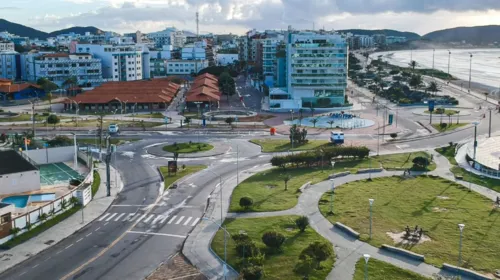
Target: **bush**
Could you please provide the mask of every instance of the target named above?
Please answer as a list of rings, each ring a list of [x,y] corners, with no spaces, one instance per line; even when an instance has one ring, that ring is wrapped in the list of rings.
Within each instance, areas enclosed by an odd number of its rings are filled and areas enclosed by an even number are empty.
[[[391,132],[390,137],[393,139],[397,138],[398,134],[396,133],[392,133]]]
[[[275,231],[271,231],[263,234],[262,238],[262,242],[268,247],[274,249],[279,250],[285,240],[285,236],[282,234]]]
[[[309,256],[305,255],[302,259],[301,258],[294,268],[294,272],[304,277],[304,279],[308,279],[309,274],[314,271],[316,265],[314,260]]]
[[[424,168],[428,166],[430,163],[429,159],[427,157],[423,157],[419,156],[420,157],[415,157],[412,162],[413,162],[414,167],[420,168]]]
[[[439,126],[441,129],[445,129],[448,125],[447,123],[440,123]]]
[[[239,205],[244,208],[247,209],[249,209],[253,204],[253,199],[249,197],[242,197],[239,202]]]
[[[244,267],[241,271],[241,276],[246,280],[258,280],[262,278],[263,274],[262,267],[260,266],[251,265]]]
[[[318,269],[320,266],[321,262],[326,260],[334,254],[331,244],[324,242],[319,242],[317,241],[312,243],[302,251],[299,257],[302,260],[307,260],[307,256],[314,260]]]
[[[74,144],[74,141],[68,137],[63,135],[58,135],[60,136],[56,136],[55,138],[48,141],[47,140],[47,144],[51,147],[69,146]]]
[[[295,221],[296,226],[300,229],[301,233],[302,231],[303,233],[309,224],[309,221],[307,216],[302,216],[298,218]]]
[[[320,165],[323,159],[325,161],[330,161],[330,159],[339,157],[343,158],[347,158],[362,159],[368,157],[369,153],[369,149],[367,147],[338,146],[334,147],[324,147],[320,150],[306,152],[282,156],[276,156],[271,159],[271,165],[285,168],[289,164],[295,165],[295,167],[304,166]]]

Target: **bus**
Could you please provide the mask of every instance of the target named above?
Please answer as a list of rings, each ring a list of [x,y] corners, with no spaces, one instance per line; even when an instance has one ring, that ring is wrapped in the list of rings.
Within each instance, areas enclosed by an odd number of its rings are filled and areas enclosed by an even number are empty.
[[[331,131],[330,142],[335,145],[345,144],[344,143],[344,134],[343,132],[339,130],[334,130],[336,131]]]

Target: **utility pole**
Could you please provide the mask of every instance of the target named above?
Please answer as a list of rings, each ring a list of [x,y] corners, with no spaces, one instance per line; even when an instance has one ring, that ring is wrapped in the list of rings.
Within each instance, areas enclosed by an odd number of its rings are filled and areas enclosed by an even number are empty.
[[[32,119],[32,131],[33,139],[34,139],[36,135],[35,134],[35,103],[30,101],[31,100],[27,100],[31,103],[32,107],[31,117]]]
[[[99,159],[102,160],[102,145],[103,127],[103,117],[102,115],[98,117],[99,125],[98,131],[99,135]]]
[[[236,151],[237,157],[237,187],[239,184],[239,145],[237,145],[237,153]]]
[[[110,137],[109,134],[106,138],[106,143],[107,151],[105,159],[106,167],[106,182],[107,192],[107,196],[111,196],[111,192],[110,181],[111,181],[110,174],[110,165],[112,153],[111,150],[110,141]]]
[[[491,130],[492,114],[492,108],[489,108],[489,129],[488,134],[489,136],[487,137],[491,138]]]

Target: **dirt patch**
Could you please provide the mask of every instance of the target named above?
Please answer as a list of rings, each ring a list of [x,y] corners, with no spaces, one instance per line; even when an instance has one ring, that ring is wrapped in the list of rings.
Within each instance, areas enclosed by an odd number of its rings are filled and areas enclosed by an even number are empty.
[[[277,185],[266,185],[265,187],[269,189],[273,189],[277,187]]]
[[[434,207],[432,210],[434,211],[432,212],[445,212],[448,210],[445,208]]]
[[[422,235],[420,239],[416,238],[417,239],[406,239],[404,238],[405,234],[404,230],[403,232],[399,233],[386,232],[386,233],[389,237],[393,239],[394,243],[394,244],[411,245],[416,245],[421,244],[425,242],[431,241],[430,237],[429,237],[424,234]]]
[[[294,228],[291,228],[289,227],[284,230],[291,232],[294,231]]]
[[[145,279],[150,280],[158,280],[171,279],[194,280],[203,280],[207,279],[204,275],[199,272],[195,267],[191,265],[187,259],[181,254],[178,254],[168,261],[159,266],[160,267]]]
[[[448,200],[450,198],[446,196],[437,196],[438,199],[444,200]]]

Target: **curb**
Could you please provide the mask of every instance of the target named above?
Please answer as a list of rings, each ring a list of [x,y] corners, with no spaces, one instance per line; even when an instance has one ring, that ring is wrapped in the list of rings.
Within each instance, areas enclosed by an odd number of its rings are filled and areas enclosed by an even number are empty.
[[[360,234],[356,231],[349,227],[339,222],[337,222],[333,225],[338,228],[342,231],[353,237],[357,239],[359,239]]]
[[[396,254],[401,255],[408,258],[413,259],[424,262],[425,260],[425,256],[420,254],[417,254],[413,252],[403,249],[395,247],[385,244],[384,243],[381,247],[381,249],[389,251]]]
[[[445,263],[444,262],[442,268],[445,270],[451,271],[465,276],[470,277],[474,279],[485,280],[493,280],[494,278],[489,277],[474,271],[464,268],[459,267]]]

